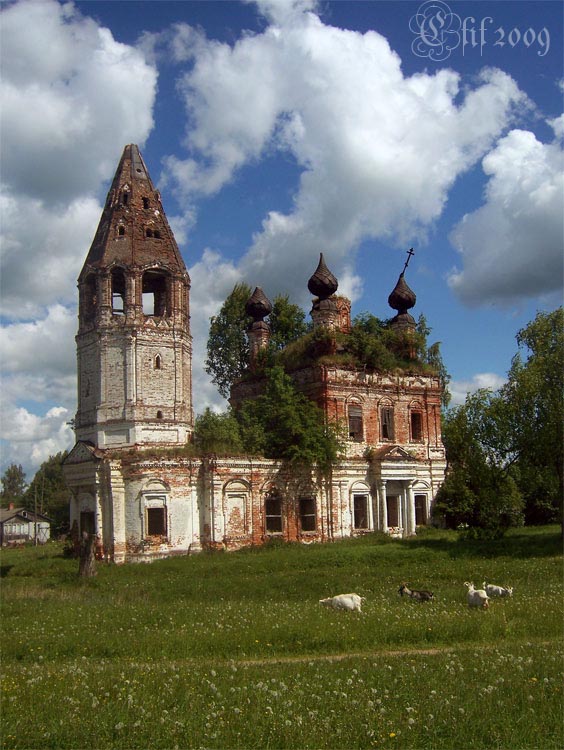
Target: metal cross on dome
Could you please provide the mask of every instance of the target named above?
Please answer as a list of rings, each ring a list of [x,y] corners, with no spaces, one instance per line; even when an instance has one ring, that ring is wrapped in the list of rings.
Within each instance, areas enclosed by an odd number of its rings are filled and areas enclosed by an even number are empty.
[[[408,257],[406,261],[405,262],[404,267],[402,272],[402,276],[403,274],[407,268],[410,260],[413,255],[415,254],[413,248],[410,248],[407,252]]]

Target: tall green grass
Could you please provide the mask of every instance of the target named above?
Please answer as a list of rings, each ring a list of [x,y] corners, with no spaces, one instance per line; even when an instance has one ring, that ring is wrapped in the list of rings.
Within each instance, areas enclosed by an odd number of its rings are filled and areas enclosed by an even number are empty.
[[[149,565],[99,566],[96,579],[79,580],[76,561],[63,559],[57,546],[2,551],[2,747],[7,748],[269,748],[359,748],[397,745],[403,748],[549,748],[562,746],[562,555],[558,528],[515,530],[499,542],[460,542],[453,533],[430,531],[400,542],[378,534],[328,545],[292,545],[164,560]],[[464,580],[483,580],[515,586],[514,598],[494,600],[488,612],[468,609]],[[319,598],[353,590],[367,598],[361,613],[328,610],[318,605]],[[401,598],[396,591],[402,581],[435,591],[435,600],[425,605]]]

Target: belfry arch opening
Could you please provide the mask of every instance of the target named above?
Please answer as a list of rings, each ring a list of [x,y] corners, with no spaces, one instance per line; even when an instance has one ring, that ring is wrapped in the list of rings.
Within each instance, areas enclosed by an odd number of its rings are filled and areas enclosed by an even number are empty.
[[[168,291],[169,287],[167,274],[161,271],[150,270],[143,273],[142,286],[143,308],[143,313],[148,316],[162,317],[170,311],[170,307],[168,296]]]
[[[112,270],[111,277],[112,305],[112,313],[116,315],[121,315],[125,314],[125,275],[122,269],[117,268]]]

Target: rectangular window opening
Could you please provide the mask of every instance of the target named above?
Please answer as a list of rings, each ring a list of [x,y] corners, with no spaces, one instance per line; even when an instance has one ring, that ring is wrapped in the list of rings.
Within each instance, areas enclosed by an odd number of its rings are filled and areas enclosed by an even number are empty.
[[[411,412],[410,418],[411,428],[411,438],[412,442],[419,442],[423,441],[422,416],[421,412],[417,412],[413,411],[415,412]]]
[[[315,499],[310,497],[305,498],[300,498],[299,503],[300,522],[301,530],[305,532],[310,531],[316,531],[316,514]]]
[[[265,506],[266,532],[275,534],[278,533],[282,533],[283,529],[282,522],[282,505],[280,497],[270,497],[266,499]]]
[[[420,495],[415,495],[414,502],[415,500],[415,521],[416,525],[426,525],[427,521],[426,502],[426,495],[418,494]]]
[[[86,532],[90,535],[95,534],[95,515],[93,511],[82,511],[80,514],[80,532]]]
[[[363,431],[362,412],[360,408],[356,407],[350,407],[348,413],[349,439],[359,442],[363,441]]]
[[[381,410],[381,436],[382,440],[394,440],[394,418],[393,409],[390,407],[383,407]]]
[[[166,536],[166,521],[165,508],[161,507],[155,508],[147,508],[147,536]]]
[[[353,525],[355,529],[368,529],[368,499],[366,495],[359,495],[355,494],[353,497]]]
[[[391,495],[386,497],[388,524],[389,527],[399,527],[399,509],[398,496]]]

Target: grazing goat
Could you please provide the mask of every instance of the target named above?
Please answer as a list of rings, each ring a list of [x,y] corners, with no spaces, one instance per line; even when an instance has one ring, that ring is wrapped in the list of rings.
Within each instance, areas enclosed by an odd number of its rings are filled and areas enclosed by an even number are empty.
[[[469,606],[480,607],[484,609],[488,609],[489,605],[489,599],[488,595],[486,591],[474,588],[474,584],[469,582],[465,582],[465,586],[468,588],[467,599]]]
[[[413,590],[409,589],[405,583],[400,586],[398,593],[402,596],[405,595],[410,597],[420,602],[432,600],[434,596],[433,592],[428,591],[424,590]]]
[[[343,594],[319,600],[320,604],[337,609],[343,609],[361,612],[361,606],[364,598],[355,593],[351,593],[347,594]]]
[[[513,593],[513,587],[503,587],[495,585],[487,584],[484,580],[483,584],[483,588],[486,592],[489,597],[499,596],[500,597],[511,597]]]

